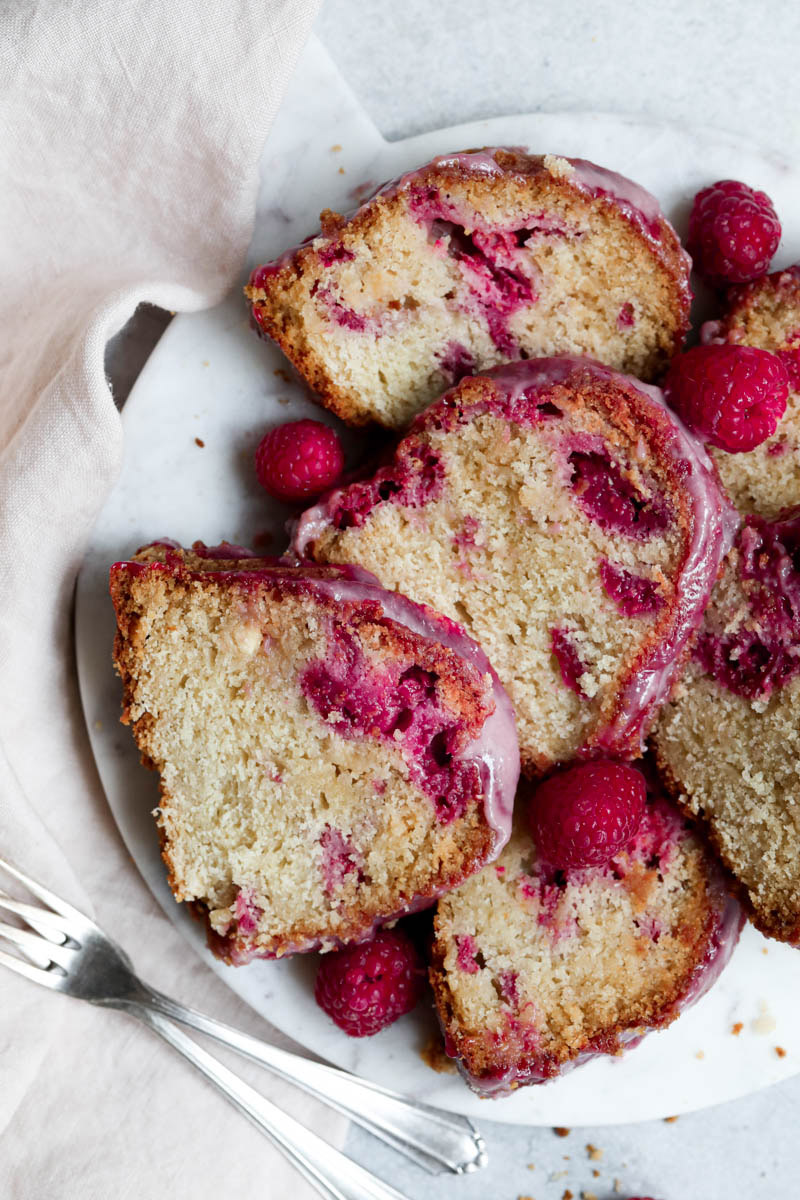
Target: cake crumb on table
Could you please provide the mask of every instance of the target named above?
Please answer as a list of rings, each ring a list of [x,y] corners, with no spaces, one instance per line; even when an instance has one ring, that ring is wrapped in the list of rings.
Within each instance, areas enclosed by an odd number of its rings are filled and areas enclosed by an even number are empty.
[[[778,1057],[782,1058],[786,1057],[787,1053],[786,1049],[781,1046],[775,1046],[775,1052]]]
[[[574,1200],[574,1195],[570,1189],[566,1189],[562,1196],[562,1200]]]
[[[336,153],[340,152],[342,149],[342,144],[336,143],[330,147],[331,152]]]
[[[291,381],[291,377],[287,371],[283,367],[279,367],[273,370],[273,374],[277,377],[281,379],[285,382],[290,383]]]
[[[345,175],[345,170],[341,165],[338,169],[338,173],[341,175]]]
[[[675,1123],[678,1119],[677,1115],[667,1117],[663,1119],[665,1123]]]
[[[535,1170],[535,1164],[533,1163],[528,1163],[527,1165],[527,1169],[530,1170]]]
[[[195,437],[194,440],[195,443],[198,447],[203,448],[206,446],[204,440],[198,437]]]
[[[695,1055],[696,1059],[700,1060],[704,1059],[705,1055],[704,1051],[703,1050],[699,1050]]]
[[[743,1029],[743,1022],[739,1021],[734,1023],[731,1029],[731,1033],[735,1036],[739,1036]]]
[[[603,1157],[603,1150],[590,1143],[586,1145],[586,1151],[590,1160],[595,1161],[600,1161]]]
[[[600,1171],[597,1169],[593,1169],[592,1174],[594,1178],[599,1178],[600,1176]]]
[[[445,1052],[442,1039],[440,1034],[434,1032],[420,1051],[420,1057],[426,1064],[430,1068],[438,1073],[456,1074],[457,1069],[453,1060],[449,1058]]]
[[[571,1130],[567,1127],[554,1127],[553,1130],[556,1136],[563,1138],[569,1136]]]

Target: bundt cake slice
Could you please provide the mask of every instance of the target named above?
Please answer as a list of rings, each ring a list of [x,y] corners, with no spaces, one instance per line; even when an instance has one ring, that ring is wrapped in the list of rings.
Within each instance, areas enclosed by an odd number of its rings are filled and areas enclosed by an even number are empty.
[[[462,382],[419,416],[389,462],[368,479],[332,492],[300,519],[292,543],[296,555],[321,561],[362,564],[383,583],[458,620],[485,649],[515,705],[524,771],[533,775],[579,754],[602,752],[626,757],[640,752],[642,734],[666,696],[703,611],[732,534],[732,511],[722,496],[710,460],[653,389],[585,359],[562,358],[509,364]]]
[[[198,542],[192,552],[162,542],[111,568],[111,591],[118,623],[114,658],[125,687],[123,721],[131,724],[144,761],[161,775],[161,801],[157,816],[172,891],[178,901],[190,901],[207,922],[212,950],[233,964],[364,939],[384,920],[425,906],[497,855],[508,836],[519,765],[512,710],[484,655],[453,623],[382,589],[359,569],[297,567],[253,557],[232,545],[210,550]]]
[[[347,422],[404,428],[416,412],[462,377],[506,360],[564,353],[585,354],[649,380],[659,376],[685,338],[689,313],[688,260],[653,196],[631,181],[583,160],[528,154],[519,149],[496,148],[442,156],[383,187],[349,218],[323,212],[322,233],[254,271],[246,291],[256,329],[274,339],[326,405]]]
[[[430,975],[447,1050],[472,1088],[484,1096],[499,1096],[523,1085],[544,1082],[599,1054],[616,1054],[639,1041],[649,1029],[664,1027],[711,986],[730,957],[741,926],[741,909],[726,894],[723,880],[704,847],[675,808],[652,792],[635,838],[606,865],[558,871],[542,859],[520,813],[513,836],[499,859],[437,903]]]
[[[709,322],[703,327],[702,336],[706,343],[719,341],[756,347],[776,353],[788,370],[790,388],[786,410],[774,434],[752,451],[732,454],[718,448],[710,448],[728,492],[739,510],[775,518],[782,509],[800,505],[800,269],[799,265],[764,277],[751,284],[728,290],[726,311],[719,321]]]
[[[703,821],[726,866],[738,880],[756,926],[769,937],[800,944],[800,508],[773,522],[751,515],[745,521],[711,600],[691,663],[671,702],[663,710],[653,735],[657,761],[667,787],[685,809]]]

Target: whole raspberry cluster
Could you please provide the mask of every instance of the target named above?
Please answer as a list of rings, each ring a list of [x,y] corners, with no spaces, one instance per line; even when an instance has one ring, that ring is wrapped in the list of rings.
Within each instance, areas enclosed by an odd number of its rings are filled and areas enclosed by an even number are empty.
[[[422,994],[425,972],[416,949],[406,934],[399,929],[379,931],[371,941],[326,954],[321,958],[315,986],[315,998],[318,1004],[344,1032],[353,1037],[373,1035],[413,1009]]]
[[[256,473],[260,483],[271,496],[284,502],[301,501],[316,496],[337,482],[344,468],[344,456],[338,436],[333,429],[317,421],[306,419],[277,426],[265,435],[257,447],[255,458]]]
[[[735,180],[721,180],[696,194],[690,214],[687,247],[697,271],[711,286],[720,287],[752,281],[767,271],[781,236],[781,225],[771,201],[766,194]]]
[[[548,778],[538,787],[532,799],[530,814],[531,829],[542,859],[559,869],[578,868],[604,865],[632,839],[640,824],[646,804],[646,784],[642,773],[630,765],[607,761],[596,761],[572,767]]]
[[[664,382],[664,390],[669,404],[695,433],[705,441],[731,453],[746,452],[754,449],[773,434],[786,409],[789,381],[785,366],[775,355],[755,347],[713,344],[692,348],[674,358]]]

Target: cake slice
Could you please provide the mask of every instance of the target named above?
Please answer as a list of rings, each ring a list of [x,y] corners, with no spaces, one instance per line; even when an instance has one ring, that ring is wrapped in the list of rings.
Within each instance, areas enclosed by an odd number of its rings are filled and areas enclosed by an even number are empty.
[[[744,523],[708,609],[689,669],[658,721],[653,737],[658,764],[668,789],[688,812],[702,819],[727,868],[738,881],[755,925],[768,936],[796,944],[800,943],[800,609],[800,508],[773,522],[751,515]]]
[[[635,755],[660,703],[666,698],[703,611],[733,532],[733,517],[705,451],[669,411],[657,390],[586,359],[561,358],[508,364],[462,382],[419,416],[390,461],[371,477],[330,493],[300,519],[292,545],[299,558],[363,565],[388,586],[459,621],[485,649],[515,705],[523,768],[530,776],[581,754]]]
[[[430,975],[447,1050],[472,1088],[483,1096],[499,1096],[523,1085],[544,1082],[599,1054],[616,1054],[637,1043],[648,1030],[664,1027],[711,986],[730,957],[741,927],[741,909],[726,893],[723,879],[699,840],[675,808],[651,792],[642,822],[632,842],[606,865],[558,872],[542,860],[521,815],[501,858],[437,903]]]
[[[782,509],[800,505],[800,269],[800,265],[764,277],[751,284],[729,289],[722,319],[703,325],[702,336],[705,343],[719,341],[755,347],[776,353],[788,370],[790,387],[786,410],[774,434],[752,451],[734,454],[715,448],[709,449],[718,464],[721,477],[732,499],[740,510],[775,518]]]
[[[519,149],[492,148],[442,156],[386,185],[348,218],[324,211],[321,234],[255,270],[246,291],[256,329],[274,339],[325,404],[348,423],[404,428],[419,409],[463,376],[508,360],[562,353],[585,354],[649,380],[658,377],[682,343],[689,321],[689,261],[653,196],[631,181],[583,160],[528,154]]]
[[[160,542],[111,567],[111,591],[119,625],[113,658],[124,685],[123,722],[130,723],[144,762],[161,776],[161,801],[157,817],[170,884],[177,900],[191,902],[207,922],[214,952],[234,964],[368,938],[378,923],[425,906],[497,855],[508,836],[519,761],[511,707],[484,654],[454,623],[383,589],[365,572],[347,568],[300,568],[250,556],[238,547],[184,549]]]

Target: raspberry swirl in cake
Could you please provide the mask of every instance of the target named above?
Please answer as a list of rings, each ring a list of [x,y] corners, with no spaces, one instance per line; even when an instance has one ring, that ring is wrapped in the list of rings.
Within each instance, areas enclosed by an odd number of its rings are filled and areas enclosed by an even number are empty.
[[[700,619],[737,523],[707,455],[654,389],[586,359],[562,358],[508,364],[462,382],[419,416],[389,462],[371,477],[330,493],[300,519],[292,543],[296,555],[331,562],[359,562],[389,586],[459,621],[485,647],[515,706],[524,768],[531,775],[581,754],[635,755],[659,705],[666,699]]]
[[[162,797],[157,821],[175,898],[191,902],[208,922],[211,947],[232,964],[365,939],[383,922],[427,905],[498,854],[508,837],[519,763],[511,704],[479,647],[452,621],[383,589],[364,570],[259,559],[231,544],[188,551],[161,542],[112,567],[110,584],[119,623],[114,658],[125,687],[124,720],[131,723],[145,762],[160,772]]]
[[[322,213],[322,233],[253,272],[247,291],[256,330],[275,339],[327,407],[349,422],[402,428],[431,399],[463,376],[515,358],[581,352],[648,379],[658,377],[684,338],[690,317],[689,262],[673,230],[649,192],[621,176],[583,160],[529,154],[518,148],[496,148],[441,156],[382,187],[350,217]]]

